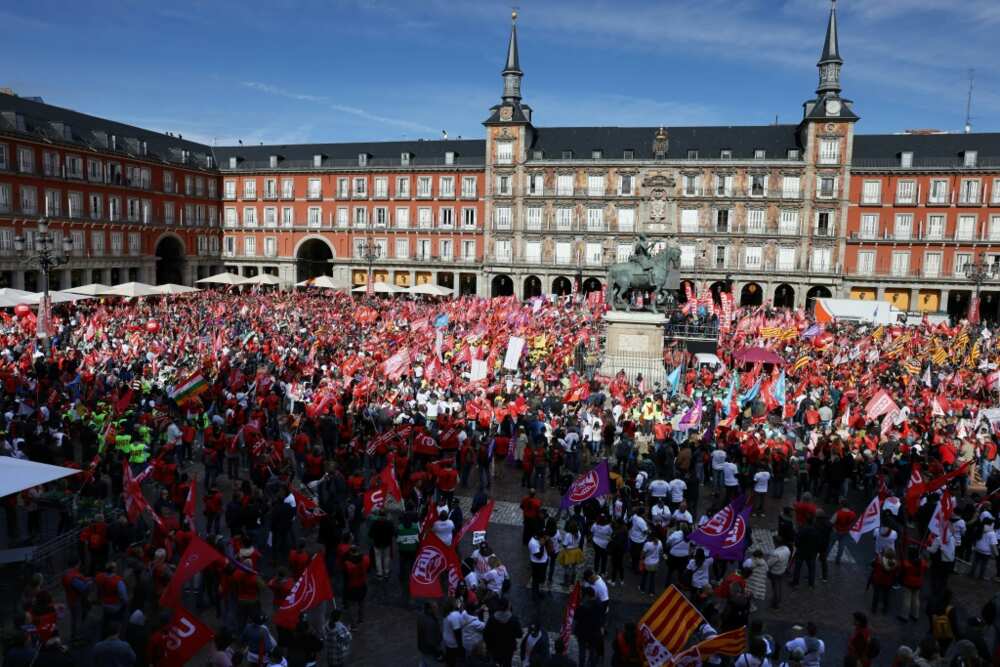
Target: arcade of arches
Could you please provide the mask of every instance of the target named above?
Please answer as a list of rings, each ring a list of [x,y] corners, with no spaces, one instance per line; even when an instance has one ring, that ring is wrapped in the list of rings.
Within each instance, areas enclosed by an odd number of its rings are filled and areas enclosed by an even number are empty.
[[[185,255],[183,244],[177,237],[168,235],[161,238],[157,243],[155,251],[156,259],[156,284],[163,284],[167,283],[184,284]],[[112,284],[116,284],[114,276],[112,276]]]
[[[331,262],[333,258],[333,252],[331,247],[326,241],[316,238],[305,240],[299,247],[296,254],[296,282],[299,282],[324,275],[333,276],[333,266]]]

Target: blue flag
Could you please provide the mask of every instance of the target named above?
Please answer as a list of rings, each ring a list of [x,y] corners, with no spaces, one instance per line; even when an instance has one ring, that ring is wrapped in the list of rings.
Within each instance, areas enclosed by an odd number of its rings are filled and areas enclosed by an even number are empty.
[[[666,382],[669,395],[673,395],[677,393],[679,387],[681,372],[681,366],[677,366],[666,378]]]
[[[734,371],[727,391],[727,394],[723,408],[726,417],[730,417],[732,403],[734,394],[734,388],[739,385],[739,376],[738,372]]]
[[[771,393],[775,401],[780,405],[784,406],[786,402],[786,385],[785,372],[783,369],[778,378],[772,386],[771,389]]]
[[[739,405],[742,407],[756,399],[760,392],[762,381],[762,376],[759,376],[753,386],[745,393],[739,397]]]
[[[436,317],[434,323],[434,327],[438,328],[442,328],[447,326],[449,322],[449,317],[447,313],[442,313]]]

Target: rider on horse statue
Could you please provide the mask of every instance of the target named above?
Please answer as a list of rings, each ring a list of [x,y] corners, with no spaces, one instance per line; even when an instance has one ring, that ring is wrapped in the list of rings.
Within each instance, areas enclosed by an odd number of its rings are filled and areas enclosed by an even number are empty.
[[[644,273],[651,281],[654,265],[652,257],[652,251],[655,245],[649,242],[645,235],[640,233],[635,242],[633,249],[632,260],[638,264],[642,269]]]

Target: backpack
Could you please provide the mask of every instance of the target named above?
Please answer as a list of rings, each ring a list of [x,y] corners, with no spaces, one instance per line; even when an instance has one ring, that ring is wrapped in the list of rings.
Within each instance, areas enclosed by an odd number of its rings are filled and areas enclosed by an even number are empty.
[[[932,636],[937,640],[950,640],[954,639],[954,634],[949,614],[952,608],[950,605],[940,614],[934,614],[931,619],[931,624]]]

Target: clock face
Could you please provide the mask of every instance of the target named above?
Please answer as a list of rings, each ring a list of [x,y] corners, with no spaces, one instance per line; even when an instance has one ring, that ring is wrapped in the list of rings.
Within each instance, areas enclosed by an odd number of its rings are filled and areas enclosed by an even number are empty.
[[[510,121],[512,118],[513,110],[511,106],[505,106],[500,109],[500,119],[503,121]]]
[[[826,104],[825,108],[827,115],[839,115],[841,110],[841,103],[836,100],[828,100]]]

